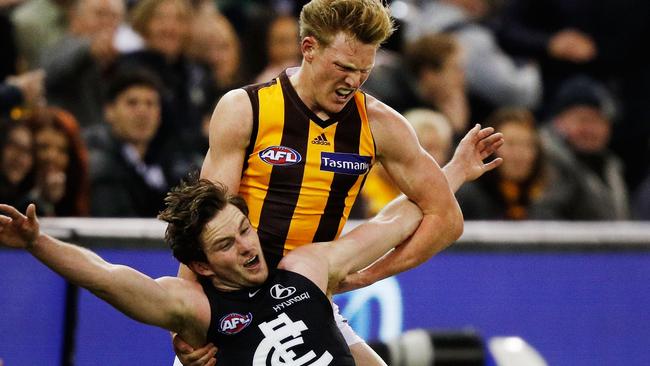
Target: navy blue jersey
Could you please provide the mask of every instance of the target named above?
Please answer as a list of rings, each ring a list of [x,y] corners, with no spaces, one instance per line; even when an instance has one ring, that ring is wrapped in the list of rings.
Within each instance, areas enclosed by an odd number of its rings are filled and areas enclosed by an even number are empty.
[[[335,365],[344,366],[355,365],[349,349],[334,320],[331,303],[322,291],[312,282],[303,276],[293,272],[282,270],[272,272],[266,282],[260,287],[230,292],[220,292],[208,281],[202,280],[202,286],[209,300],[212,314],[207,340],[218,347],[217,361],[220,366],[237,366],[252,365],[256,366],[297,365]]]

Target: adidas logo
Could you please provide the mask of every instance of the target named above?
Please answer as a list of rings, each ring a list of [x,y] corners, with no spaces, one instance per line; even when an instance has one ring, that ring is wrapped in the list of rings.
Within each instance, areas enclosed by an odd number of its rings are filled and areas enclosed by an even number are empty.
[[[320,135],[315,138],[311,141],[312,144],[325,145],[330,145],[330,143],[327,139],[324,133],[321,133]]]

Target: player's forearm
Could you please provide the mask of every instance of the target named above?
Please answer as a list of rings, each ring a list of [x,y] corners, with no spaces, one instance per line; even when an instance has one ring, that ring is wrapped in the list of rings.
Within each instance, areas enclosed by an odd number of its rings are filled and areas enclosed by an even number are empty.
[[[362,272],[363,286],[369,285],[383,279],[397,274],[418,266],[453,243],[462,234],[462,218],[442,218],[429,215],[425,215],[420,225],[414,234],[406,241]]]
[[[90,289],[100,287],[109,281],[109,271],[111,265],[94,253],[84,248],[63,242],[45,234],[41,234],[32,246],[28,248],[28,251],[41,262],[72,283],[79,286]]]
[[[465,183],[466,179],[466,175],[464,169],[458,164],[453,160],[452,160],[442,168],[442,170],[446,178],[450,188],[452,192],[456,193],[461,186]]]
[[[352,240],[352,244],[344,244],[336,246],[337,252],[332,258],[346,275],[351,272],[355,272],[366,267],[411,236],[417,228],[422,218],[422,214],[419,207],[402,195],[394,200],[381,210],[377,216],[369,221],[359,226],[340,239]]]

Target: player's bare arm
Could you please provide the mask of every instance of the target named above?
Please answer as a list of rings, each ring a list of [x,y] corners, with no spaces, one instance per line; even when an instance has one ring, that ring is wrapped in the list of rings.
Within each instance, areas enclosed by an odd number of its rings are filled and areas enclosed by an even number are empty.
[[[278,267],[299,273],[310,279],[327,294],[331,295],[338,286],[339,282],[349,274],[360,270],[370,265],[397,245],[406,241],[415,231],[422,219],[422,213],[419,207],[402,195],[390,203],[372,219],[358,226],[342,237],[332,242],[313,244],[299,247],[286,255],[280,263]]]
[[[448,246],[461,235],[463,227],[462,214],[444,173],[432,157],[421,148],[414,132],[403,117],[389,107],[373,98],[369,98],[368,110],[372,131],[376,142],[378,159],[402,192],[419,206],[425,216],[408,246],[400,246],[380,260],[381,265],[374,265],[362,272],[364,275],[354,287],[361,287],[416,266]]]
[[[180,333],[191,344],[198,346],[204,344],[210,315],[209,305],[199,284],[172,277],[165,277],[155,280],[127,266],[110,264],[88,249],[63,242],[40,232],[39,224],[35,212],[35,207],[32,203],[28,208],[25,216],[9,205],[0,205],[0,245],[27,250],[41,262],[72,283],[87,289],[126,315],[138,321]]]
[[[238,192],[241,174],[245,156],[245,151],[248,145],[252,131],[253,113],[250,100],[245,90],[241,89],[235,89],[224,95],[219,101],[211,118],[209,133],[209,149],[206,155],[201,171],[201,178],[224,184],[230,192],[234,193]]]

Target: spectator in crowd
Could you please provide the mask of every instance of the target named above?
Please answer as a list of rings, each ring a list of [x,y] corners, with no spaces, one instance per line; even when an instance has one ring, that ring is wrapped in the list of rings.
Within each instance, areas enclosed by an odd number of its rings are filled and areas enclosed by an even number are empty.
[[[25,201],[25,197],[31,189],[34,183],[34,144],[32,132],[27,124],[23,121],[0,120],[0,202],[17,205]]]
[[[28,121],[33,127],[35,146],[35,157],[36,173],[35,186],[29,194],[27,201],[38,203],[41,216],[61,216],[70,217],[87,216],[89,212],[88,205],[89,200],[88,169],[87,151],[81,137],[79,126],[73,116],[64,110],[54,107],[44,107],[35,111]]]
[[[161,123],[161,107],[160,82],[152,75],[141,70],[117,74],[109,87],[105,109],[106,124],[94,126],[85,135],[90,151],[91,171],[91,216],[108,217],[154,217],[162,207],[164,195],[169,188],[168,179],[164,170],[162,160],[166,150],[151,144]]]
[[[226,17],[218,13],[204,15],[194,21],[191,46],[191,55],[207,68],[213,80],[215,89],[214,94],[216,99],[231,89],[245,85],[248,81],[248,77],[242,66],[241,46],[239,38],[233,26]]]
[[[503,164],[497,169],[486,174],[482,179],[467,184],[459,189],[456,196],[466,219],[473,220],[525,220],[562,219],[568,205],[563,203],[569,199],[563,196],[564,189],[553,184],[555,173],[548,163],[542,150],[539,134],[533,114],[525,108],[500,108],[487,118],[486,124],[493,127],[503,133],[505,143],[495,155],[503,159]]]
[[[69,26],[64,37],[44,52],[42,58],[42,64],[47,73],[47,81],[48,101],[69,111],[74,115],[81,126],[85,127],[102,122],[102,113],[104,86],[108,81],[111,68],[118,55],[114,42],[118,28],[123,19],[125,10],[123,0],[77,0],[69,9]]]
[[[16,107],[22,107],[29,109],[37,107],[44,104],[44,79],[45,75],[42,70],[35,70],[18,75],[8,77],[4,82],[0,83],[0,116],[6,116]],[[16,120],[22,116],[16,116]]]
[[[628,192],[623,176],[623,167],[619,159],[607,148],[612,128],[613,104],[610,93],[599,83],[582,75],[569,80],[561,87],[552,104],[549,124],[542,130],[542,141],[551,161],[559,172],[560,180],[554,184],[555,189],[561,189],[570,192],[566,196],[571,202],[572,211],[566,219],[579,220],[620,220],[629,218]]]
[[[12,21],[15,28],[16,36],[16,41],[19,53],[29,69],[36,68],[40,64],[41,52],[55,43],[63,37],[67,28],[67,7],[76,0],[31,0],[24,2],[16,8],[12,14]]]
[[[408,111],[403,115],[414,129],[420,145],[432,156],[440,166],[443,166],[449,161],[453,142],[453,132],[450,123],[446,117],[442,114],[429,109],[420,108]],[[361,215],[365,217],[370,217],[376,214],[387,204],[401,193],[401,192],[382,166],[378,163],[370,172],[361,193],[365,212]]]
[[[271,21],[266,34],[266,53],[267,63],[264,69],[256,78],[256,82],[266,82],[278,76],[284,69],[300,65],[301,55],[299,44],[300,39],[299,32],[298,19],[292,16],[286,15],[282,15],[276,17]]]
[[[402,112],[414,108],[422,107],[431,108],[444,114],[451,122],[454,132],[458,136],[462,136],[467,130],[469,119],[469,108],[466,92],[461,48],[455,38],[449,35],[441,34],[433,35],[429,34],[421,37],[407,46],[404,59],[397,58],[392,62],[380,65],[374,69],[364,86],[365,90],[379,98],[398,111]],[[407,70],[403,70],[406,63]]]
[[[440,0],[428,2],[414,16],[409,18],[406,27],[407,39],[414,40],[426,34],[447,33],[456,37],[464,54],[464,67],[467,84],[467,90],[470,98],[473,120],[483,120],[495,108],[501,106],[519,106],[531,109],[536,108],[541,100],[542,87],[540,69],[532,62],[520,63],[501,49],[491,28],[481,23],[491,12],[494,5],[492,0]]]
[[[211,88],[213,83],[210,75],[187,57],[186,46],[190,39],[190,26],[193,14],[193,9],[189,0],[141,0],[133,7],[131,15],[131,25],[145,40],[145,49],[123,55],[119,61],[119,70],[146,68],[155,74],[162,82],[162,124],[157,143],[164,143],[172,139],[176,140],[176,148],[180,150],[192,150],[201,136],[202,113],[206,103],[211,105],[213,98]]]
[[[536,57],[542,69],[545,92],[544,100],[548,106],[563,81],[577,74],[586,74],[605,83],[615,93],[620,105],[616,126],[612,132],[610,147],[625,163],[625,179],[630,189],[634,190],[643,179],[646,171],[650,166],[647,153],[650,139],[650,66],[644,46],[650,38],[650,2],[646,0],[604,0],[596,1],[574,0],[508,0],[502,10],[499,35],[500,42],[509,52],[528,57]]]

